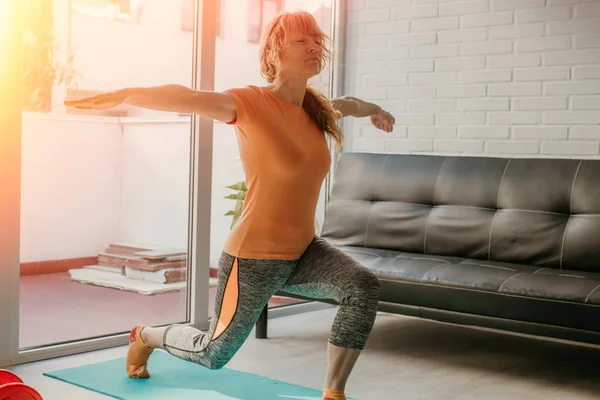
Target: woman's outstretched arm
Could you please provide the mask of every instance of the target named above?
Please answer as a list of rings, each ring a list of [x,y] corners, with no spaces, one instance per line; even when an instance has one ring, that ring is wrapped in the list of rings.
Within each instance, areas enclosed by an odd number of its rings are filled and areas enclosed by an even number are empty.
[[[227,94],[218,92],[193,90],[182,85],[170,84],[159,86],[126,88],[81,99],[65,101],[65,105],[81,109],[104,109],[113,108],[121,104],[127,104],[143,108],[169,112],[194,113],[209,118],[225,122],[233,121],[237,116],[235,103],[232,97]]]
[[[333,99],[331,101],[335,109],[339,110],[343,117],[350,116],[359,118],[366,117],[370,117],[372,124],[378,128],[387,132],[391,132],[395,123],[395,119],[391,114],[384,110],[378,105],[364,101],[358,98],[350,96],[344,96],[339,98]]]
[[[334,108],[340,111],[344,117],[348,116],[357,117],[367,117],[376,114],[381,108],[377,105],[372,103],[366,102],[358,98],[350,96],[343,96],[343,97],[332,99],[331,102],[334,106]]]

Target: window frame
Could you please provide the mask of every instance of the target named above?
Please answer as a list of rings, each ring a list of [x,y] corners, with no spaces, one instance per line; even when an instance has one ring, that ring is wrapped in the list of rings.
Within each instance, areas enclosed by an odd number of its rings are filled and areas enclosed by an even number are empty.
[[[181,0],[180,4],[181,20],[180,29],[185,32],[193,32],[194,7],[193,9],[194,0]],[[215,36],[222,38],[223,36],[224,30],[223,26],[224,20],[221,16],[225,7],[225,0],[216,0],[216,14],[217,18],[216,23],[216,29]],[[190,11],[190,5],[185,3],[192,3],[192,7]]]
[[[259,43],[263,32],[266,27],[266,24],[276,15],[283,11],[285,4],[284,0],[249,0],[248,21],[248,28],[247,39],[248,43]],[[276,14],[265,19],[264,10],[264,6],[266,2],[275,3],[276,9]],[[253,21],[253,14],[251,10],[256,7],[259,9],[258,14],[258,21]]]

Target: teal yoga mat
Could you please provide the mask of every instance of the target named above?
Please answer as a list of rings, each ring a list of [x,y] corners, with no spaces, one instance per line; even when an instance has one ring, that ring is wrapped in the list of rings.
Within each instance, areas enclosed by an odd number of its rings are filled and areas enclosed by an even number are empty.
[[[203,367],[177,358],[163,351],[156,350],[150,358],[148,366],[151,375],[150,379],[131,379],[125,374],[125,358],[117,359],[66,369],[43,373],[44,375],[112,397],[124,400],[162,400],[166,399],[191,400],[321,400],[321,391],[284,382],[272,380],[258,375],[237,371],[226,368],[215,371]],[[307,368],[299,364],[297,368]]]

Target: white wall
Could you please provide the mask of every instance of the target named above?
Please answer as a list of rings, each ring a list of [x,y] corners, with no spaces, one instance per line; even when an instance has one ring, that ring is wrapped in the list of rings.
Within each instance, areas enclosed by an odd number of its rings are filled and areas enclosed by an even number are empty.
[[[343,127],[352,141],[345,151],[365,151],[399,153],[422,153],[541,157],[574,157],[597,158],[599,153],[600,127],[600,0],[349,0],[345,92],[381,104],[396,116],[397,125],[392,135],[377,132],[363,121],[351,121]]]
[[[190,147],[190,121],[186,118],[170,119],[163,122],[154,120],[136,121],[125,118],[121,121],[122,131],[122,156],[119,163],[120,178],[117,183],[120,190],[120,215],[118,234],[112,240],[134,243],[148,243],[167,247],[186,249],[188,236]]]
[[[121,129],[118,124],[106,120],[75,118],[69,120],[59,117],[26,114],[23,119],[21,197],[21,262],[25,262],[94,256],[111,242],[119,237],[119,226],[121,201],[120,190],[121,173],[120,162],[122,152]]]

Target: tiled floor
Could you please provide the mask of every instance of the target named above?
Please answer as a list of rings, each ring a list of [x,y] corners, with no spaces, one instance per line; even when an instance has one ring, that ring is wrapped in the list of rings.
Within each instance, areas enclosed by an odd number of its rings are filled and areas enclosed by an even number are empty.
[[[21,277],[20,294],[21,299],[20,310],[20,348],[27,348],[129,331],[134,324],[142,324],[153,326],[186,321],[185,307],[186,301],[186,291],[150,296],[114,289],[79,283],[71,281],[68,272],[44,275],[26,276]],[[275,297],[270,300],[270,308],[299,302],[297,300]],[[213,308],[216,288],[212,287],[209,292],[209,313]]]
[[[595,400],[600,399],[600,350],[592,348],[455,326],[386,314],[379,314],[367,347],[359,359],[348,385],[348,394],[360,400]],[[269,329],[269,340],[258,340],[252,335],[226,367],[318,389],[322,388],[327,365],[326,346],[330,328],[337,308],[271,319]],[[12,368],[28,383],[40,391],[46,400],[109,400],[107,397],[43,376],[43,372],[126,356],[126,346],[113,349],[17,366]]]

